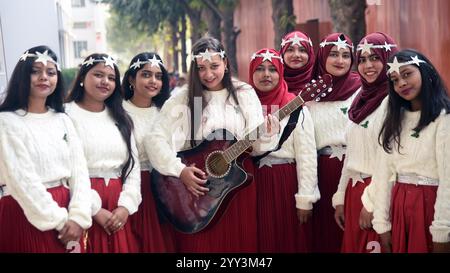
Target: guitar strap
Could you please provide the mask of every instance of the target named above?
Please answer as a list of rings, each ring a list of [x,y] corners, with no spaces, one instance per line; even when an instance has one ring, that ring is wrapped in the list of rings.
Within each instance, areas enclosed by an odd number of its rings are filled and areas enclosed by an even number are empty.
[[[253,160],[257,165],[261,159],[265,157],[271,153],[279,150],[284,142],[286,141],[296,127],[300,113],[303,107],[299,107],[298,109],[291,113],[291,114],[286,127],[284,129],[277,147],[275,150],[269,151],[259,156],[257,156],[253,157]]]

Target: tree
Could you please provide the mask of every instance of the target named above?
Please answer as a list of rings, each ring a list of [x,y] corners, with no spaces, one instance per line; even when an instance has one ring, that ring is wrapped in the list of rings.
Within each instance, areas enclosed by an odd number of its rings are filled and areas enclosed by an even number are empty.
[[[272,0],[272,21],[273,19],[275,37],[274,44],[277,49],[280,46],[282,37],[286,34],[293,31],[295,28],[296,21],[296,17],[293,12],[293,0]]]
[[[334,31],[338,32],[342,32],[348,35],[352,40],[355,44],[359,42],[365,34],[366,31],[365,26],[365,18],[366,0],[328,0],[329,4],[334,27]]]
[[[234,26],[234,11],[237,5],[238,1],[236,0],[202,0],[203,3],[221,19],[223,26],[222,34],[224,47],[225,47],[232,71],[232,72],[236,73],[238,72],[238,68],[236,56],[236,42],[237,38],[241,31],[238,27]]]

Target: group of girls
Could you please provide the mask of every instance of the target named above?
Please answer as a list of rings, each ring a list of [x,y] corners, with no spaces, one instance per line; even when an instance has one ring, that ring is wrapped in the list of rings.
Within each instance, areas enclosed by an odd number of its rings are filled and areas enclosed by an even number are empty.
[[[392,38],[381,32],[368,34],[355,46],[344,33],[332,33],[322,40],[315,55],[312,41],[305,33],[295,31],[283,37],[280,51],[269,48],[258,49],[250,58],[248,84],[233,78],[225,49],[219,41],[210,37],[201,38],[193,45],[187,85],[170,95],[168,73],[160,57],[154,53],[140,53],[132,59],[122,81],[115,61],[107,54],[92,54],[85,59],[67,95],[56,56],[50,48],[43,46],[31,48],[21,56],[11,78],[0,113],[0,252],[67,252],[78,246],[77,250],[91,253],[122,252],[386,252],[417,252],[450,251],[450,179],[449,154],[450,102],[444,85],[436,69],[424,55],[412,50],[400,50]],[[240,140],[256,128],[261,128],[243,167],[251,179],[247,186],[238,190],[219,220],[204,230],[193,234],[179,232],[159,215],[150,183],[153,168],[163,175],[178,177],[191,194],[198,197],[208,194],[207,173],[194,165],[187,166],[177,156],[177,152],[192,148],[216,129],[226,129]],[[330,74],[333,86],[318,97],[305,95],[307,87],[315,86]],[[275,111],[289,104],[297,104],[291,114],[279,121]],[[355,62],[358,71],[351,71]]]

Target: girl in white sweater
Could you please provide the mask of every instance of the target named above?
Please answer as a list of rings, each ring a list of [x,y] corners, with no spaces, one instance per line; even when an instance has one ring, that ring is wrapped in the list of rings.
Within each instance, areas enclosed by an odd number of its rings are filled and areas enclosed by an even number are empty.
[[[170,93],[169,86],[169,78],[168,73],[162,62],[161,58],[155,53],[144,52],[137,55],[131,60],[129,68],[126,72],[122,84],[122,89],[124,96],[123,106],[133,120],[134,126],[134,134],[136,141],[139,154],[139,161],[141,169],[141,187],[142,201],[137,212],[133,217],[133,229],[137,235],[141,252],[171,252],[174,250],[170,227],[168,224],[161,226],[159,219],[155,202],[151,188],[150,179],[150,174],[152,167],[148,157],[144,143],[144,139],[151,131],[154,122],[163,104],[168,98]]]
[[[67,111],[73,122],[82,141],[91,180],[91,186],[97,193],[94,200],[95,207],[92,212],[95,221],[92,228],[88,232],[87,248],[89,252],[134,252],[138,251],[137,243],[128,220],[129,216],[136,212],[141,201],[140,184],[140,168],[137,155],[137,150],[132,131],[133,124],[131,119],[123,108],[120,84],[120,75],[117,66],[112,58],[105,54],[92,54],[86,58],[82,64],[68,98]]]
[[[404,50],[390,57],[388,74],[390,87],[387,112],[379,136],[381,146],[377,158],[378,166],[372,182],[375,186],[374,214],[373,227],[380,235],[383,249],[388,252],[415,252],[450,251],[450,136],[450,100],[446,92],[447,91],[437,71],[428,59],[420,53],[413,50]]]
[[[88,229],[92,222],[89,178],[81,144],[71,121],[64,113],[63,105],[64,87],[56,56],[52,50],[44,45],[28,49],[21,57],[13,72],[10,83],[7,89],[5,100],[0,106],[0,252],[64,252],[68,249],[81,250],[78,244],[84,229]]]

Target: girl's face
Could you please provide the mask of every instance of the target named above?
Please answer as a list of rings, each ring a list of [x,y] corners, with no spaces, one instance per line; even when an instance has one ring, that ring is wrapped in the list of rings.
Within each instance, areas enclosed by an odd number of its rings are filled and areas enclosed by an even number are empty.
[[[262,92],[269,92],[271,91],[278,85],[279,81],[279,73],[278,73],[276,68],[271,62],[266,60],[257,67],[253,73],[253,84],[254,82],[256,88]]]
[[[401,97],[406,100],[411,102],[413,105],[419,103],[420,104],[419,93],[420,95],[422,84],[422,80],[420,71],[418,67],[414,65],[406,65],[399,68],[400,74],[396,72],[392,72],[390,75],[390,79],[393,84],[395,92]]]
[[[336,77],[339,77],[344,75],[350,70],[351,62],[351,53],[349,48],[347,47],[337,50],[337,46],[333,46],[326,60],[325,68],[327,72]]]
[[[98,102],[103,102],[113,93],[116,86],[115,81],[116,76],[115,71],[111,66],[106,66],[103,62],[97,64],[91,69],[87,73],[83,81],[85,93],[83,100],[86,100]]]
[[[371,51],[371,53],[366,52],[362,53],[359,59],[358,67],[358,71],[361,76],[369,83],[374,83],[382,71],[383,69],[383,64],[381,61],[380,57]]]
[[[147,99],[150,99],[156,96],[160,93],[163,84],[162,80],[163,74],[159,66],[151,66],[151,64],[147,64],[136,73],[136,77],[134,79],[130,77],[130,82],[133,87],[134,92],[133,96],[136,96]]]
[[[216,91],[220,90],[224,88],[222,81],[224,76],[225,70],[227,63],[227,59],[222,59],[220,55],[215,55],[211,57],[211,62],[202,58],[197,58],[197,69],[198,73],[201,83],[205,86],[207,90],[212,91]]]
[[[305,47],[291,44],[286,50],[283,57],[284,63],[290,68],[294,69],[298,69],[304,66],[308,63],[309,57],[308,53]]]
[[[58,79],[57,72],[57,68],[55,64],[49,61],[45,66],[42,62],[34,62],[32,65],[30,84],[30,97],[34,98],[45,99],[55,91]]]

